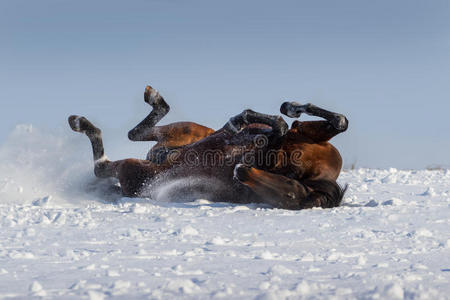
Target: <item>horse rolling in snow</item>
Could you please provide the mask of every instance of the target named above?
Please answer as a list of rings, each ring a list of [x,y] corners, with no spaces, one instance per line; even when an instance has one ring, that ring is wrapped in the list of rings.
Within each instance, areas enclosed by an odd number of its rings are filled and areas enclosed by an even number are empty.
[[[345,191],[336,182],[342,166],[342,159],[337,149],[328,142],[331,138],[347,129],[348,121],[345,116],[322,109],[311,104],[301,105],[294,102],[286,102],[281,105],[280,113],[292,118],[298,118],[302,113],[323,118],[323,121],[294,121],[290,129],[281,116],[268,115],[246,110],[230,119],[222,128],[216,131],[207,127],[191,122],[178,122],[163,126],[155,126],[171,109],[157,90],[147,85],[143,98],[153,109],[145,119],[129,132],[129,139],[133,141],[156,141],[157,143],[149,152],[146,160],[130,159],[111,161],[105,156],[100,129],[96,127],[84,117],[76,116],[69,116],[69,124],[73,131],[85,133],[91,141],[93,151],[95,176],[102,178],[113,177],[119,179],[122,195],[130,197],[153,197],[162,186],[170,185],[171,199],[189,200],[203,198],[213,201],[240,203],[264,203],[276,208],[291,209],[299,209],[316,207],[329,208],[339,206]]]

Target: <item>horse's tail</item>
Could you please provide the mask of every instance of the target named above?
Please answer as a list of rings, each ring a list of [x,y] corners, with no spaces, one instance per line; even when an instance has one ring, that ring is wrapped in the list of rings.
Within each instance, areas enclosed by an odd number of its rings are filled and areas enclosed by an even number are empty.
[[[317,180],[308,180],[302,181],[302,183],[313,190],[307,197],[303,203],[301,203],[302,208],[320,207],[325,208],[329,208],[336,207],[340,205],[343,199],[345,193],[348,187],[347,183],[343,188],[333,180],[319,179]]]

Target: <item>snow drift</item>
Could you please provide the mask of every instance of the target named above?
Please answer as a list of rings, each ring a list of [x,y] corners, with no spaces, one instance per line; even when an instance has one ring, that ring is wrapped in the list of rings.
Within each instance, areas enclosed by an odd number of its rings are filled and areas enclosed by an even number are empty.
[[[3,204],[30,204],[34,201],[47,197],[52,199],[55,205],[66,205],[84,200],[86,196],[84,192],[89,183],[94,180],[91,163],[92,158],[88,157],[86,149],[82,149],[80,140],[70,135],[64,134],[62,130],[51,132],[42,132],[31,125],[18,125],[10,135],[5,143],[0,146],[0,196]]]

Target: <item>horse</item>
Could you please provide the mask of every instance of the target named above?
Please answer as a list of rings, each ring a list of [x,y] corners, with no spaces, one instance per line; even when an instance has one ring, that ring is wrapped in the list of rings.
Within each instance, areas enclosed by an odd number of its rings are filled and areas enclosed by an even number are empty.
[[[170,107],[157,90],[147,85],[144,94],[144,101],[152,107],[150,114],[127,134],[131,141],[155,141],[156,145],[151,148],[146,159],[137,159],[131,158],[115,161],[109,160],[105,153],[100,129],[95,126],[85,117],[73,115],[69,117],[68,122],[73,131],[83,133],[88,137],[92,145],[94,162],[94,174],[100,178],[115,178],[119,181],[122,195],[128,197],[154,197],[164,187],[170,186],[170,199],[184,201],[202,198],[212,201],[236,203],[262,203],[275,208],[296,210],[315,207],[330,208],[339,206],[347,187],[343,188],[336,182],[342,167],[342,159],[338,150],[329,142],[334,136],[347,130],[349,122],[344,115],[328,111],[309,103],[304,105],[294,102],[284,102],[279,109],[281,113],[291,118],[299,118],[303,113],[324,119],[313,121],[294,121],[290,128],[281,116],[263,114],[248,109],[233,117],[218,131],[193,122],[177,122],[162,126],[155,125],[170,111]]]

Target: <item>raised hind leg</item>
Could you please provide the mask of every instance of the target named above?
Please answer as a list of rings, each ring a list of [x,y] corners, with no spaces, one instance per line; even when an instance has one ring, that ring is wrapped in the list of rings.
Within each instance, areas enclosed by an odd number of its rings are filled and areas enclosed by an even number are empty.
[[[74,115],[69,117],[68,122],[73,131],[74,131],[86,134],[90,141],[92,146],[94,163],[94,171],[96,176],[101,178],[114,177],[114,173],[110,167],[110,162],[107,158],[104,152],[103,141],[102,142],[101,130],[93,125],[92,123],[85,118],[81,116],[76,116]]]
[[[330,122],[326,121],[300,121],[295,120],[292,125],[292,129],[297,130],[301,137],[306,137],[315,143],[320,143],[328,141],[335,136],[343,132],[342,130],[339,130],[333,127]]]
[[[119,179],[123,195],[132,197],[135,196],[139,196],[146,183],[157,173],[164,170],[165,167],[157,166],[147,161],[135,159],[128,159],[116,161],[111,161],[105,156],[100,129],[96,127],[84,117],[76,116],[70,116],[68,121],[70,126],[74,131],[86,134],[90,141],[93,149],[94,167],[95,175],[100,178],[106,178],[113,177]]]
[[[120,179],[121,168],[124,162],[131,161],[131,160],[110,161],[105,154],[102,139],[101,130],[93,125],[91,122],[84,117],[74,115],[69,117],[68,122],[73,131],[83,133],[88,137],[91,143],[93,152],[94,166],[94,172],[97,177],[101,178],[105,178],[114,177]]]
[[[316,106],[310,103],[303,105],[299,104],[295,102],[284,102],[280,108],[280,112],[285,115],[292,118],[298,118],[302,113],[323,118],[329,122],[334,128],[340,132],[345,131],[348,127],[348,122],[347,118],[343,115],[338,113],[331,112]]]

